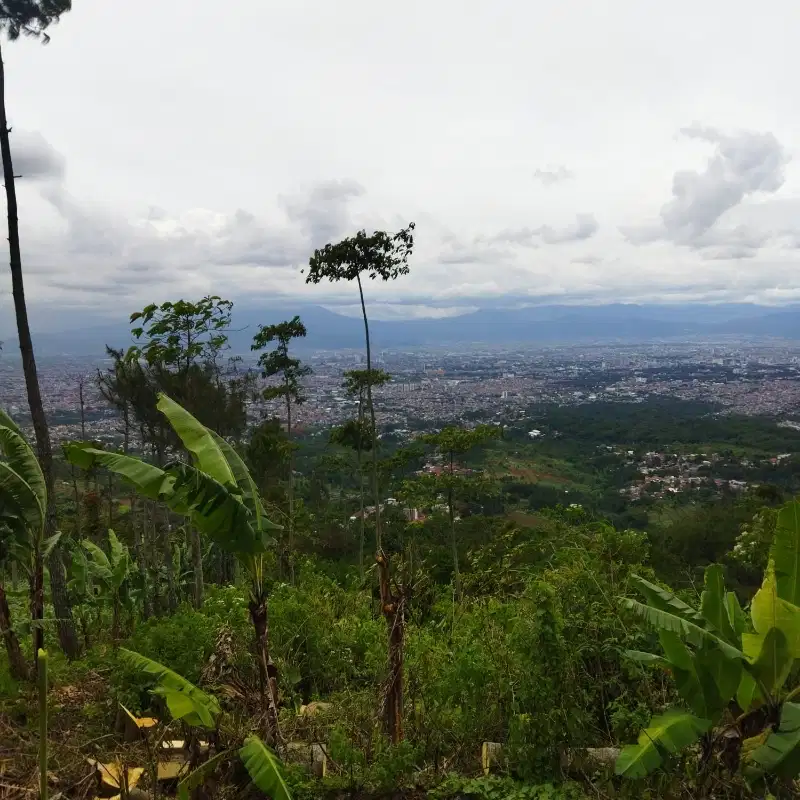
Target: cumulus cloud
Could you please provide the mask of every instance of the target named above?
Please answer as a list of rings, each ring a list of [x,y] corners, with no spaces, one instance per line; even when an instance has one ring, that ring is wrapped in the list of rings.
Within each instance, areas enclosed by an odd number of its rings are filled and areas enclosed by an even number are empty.
[[[279,198],[280,204],[290,221],[298,224],[315,249],[345,233],[349,220],[348,205],[351,200],[362,196],[366,190],[356,181],[346,179],[324,181],[314,186],[309,193],[297,196]]]
[[[521,245],[528,247],[538,247],[540,243],[549,244],[561,244],[586,240],[592,237],[599,229],[599,225],[594,215],[590,213],[578,213],[575,222],[562,228],[557,228],[547,225],[532,228],[506,229],[493,236],[490,241]]]
[[[534,173],[533,178],[546,186],[551,186],[568,180],[574,177],[574,173],[562,165],[545,169],[537,168]]]
[[[621,231],[632,244],[643,244],[660,240],[698,250],[709,249],[708,258],[750,258],[770,239],[770,234],[741,225],[733,227],[724,225],[724,217],[748,197],[757,193],[775,193],[784,184],[786,167],[791,157],[773,134],[748,131],[728,135],[715,128],[695,123],[680,130],[682,135],[714,145],[714,150],[703,170],[682,170],[675,173],[672,184],[672,198],[661,207],[659,223],[625,228]]]
[[[16,130],[12,132],[11,140],[12,158],[15,174],[24,179],[37,180],[62,180],[65,173],[65,160],[39,132]]]
[[[259,218],[242,208],[226,214],[204,209],[193,209],[176,215],[151,206],[139,218],[129,219],[102,206],[85,203],[72,196],[58,177],[64,173],[54,167],[64,160],[42,139],[35,148],[27,148],[28,165],[37,165],[37,175],[55,178],[41,184],[35,192],[56,213],[57,227],[44,232],[34,228],[27,215],[22,225],[32,225],[23,234],[24,257],[33,290],[29,293],[34,301],[58,296],[66,305],[79,296],[89,305],[101,304],[105,297],[129,297],[134,304],[144,295],[192,294],[213,291],[220,284],[264,287],[260,291],[280,290],[303,281],[295,268],[305,262],[314,248],[352,231],[349,202],[365,192],[354,180],[323,181],[293,195],[278,197],[275,219]],[[50,154],[49,160],[33,154]]]

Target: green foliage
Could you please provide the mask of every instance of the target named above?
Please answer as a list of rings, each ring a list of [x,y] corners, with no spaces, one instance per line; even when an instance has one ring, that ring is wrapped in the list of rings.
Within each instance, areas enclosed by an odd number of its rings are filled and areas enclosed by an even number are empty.
[[[384,281],[393,280],[399,276],[408,274],[409,268],[407,262],[414,245],[413,233],[415,226],[413,222],[405,228],[393,234],[382,231],[376,231],[369,236],[364,229],[352,236],[334,244],[330,243],[315,251],[310,260],[306,279],[306,283],[317,284],[326,279],[335,282],[341,280],[359,280],[361,273],[365,273],[373,280],[379,278]]]
[[[706,571],[699,612],[668,591],[639,578],[636,586],[646,596],[646,605],[625,598],[624,605],[658,629],[660,642],[680,696],[696,716],[674,709],[654,719],[640,736],[638,745],[626,747],[616,765],[619,774],[641,778],[661,765],[665,755],[678,753],[722,720],[733,697],[743,713],[733,727],[764,706],[773,711],[782,707],[779,727],[773,733],[769,725],[749,741],[767,739],[760,746],[743,748],[742,761],[746,773],[794,778],[800,771],[800,707],[788,701],[795,694],[784,695],[783,688],[800,654],[800,606],[796,605],[800,580],[800,516],[795,500],[780,510],[769,561],[762,585],[751,604],[749,625],[734,594],[725,591],[721,566],[711,565]],[[644,654],[636,654],[636,659],[645,660]]]
[[[300,384],[301,379],[311,374],[312,370],[298,359],[289,356],[289,346],[292,339],[305,337],[307,333],[306,329],[299,316],[295,316],[293,319],[269,326],[259,326],[259,330],[254,337],[251,350],[256,351],[263,350],[270,343],[277,342],[276,348],[270,352],[260,354],[258,362],[264,378],[280,377],[280,385],[271,386],[264,390],[263,396],[267,399],[284,398],[287,403],[302,404],[304,400]]]
[[[453,775],[429,792],[427,796],[433,800],[456,800],[457,798],[468,797],[472,800],[585,800],[588,796],[578,784],[565,783],[558,786],[551,784],[522,784],[508,777],[492,776],[476,778],[469,778]]]
[[[179,782],[178,787],[178,800],[190,800],[192,791],[200,787],[210,774],[211,775],[220,764],[230,757],[230,751],[225,750],[213,756],[194,770]]]
[[[128,359],[144,357],[149,364],[162,364],[168,367],[182,368],[199,359],[214,360],[227,342],[226,331],[230,328],[232,303],[217,296],[208,296],[195,303],[182,300],[149,305],[142,310],[131,315],[130,323],[138,322],[139,326],[132,329],[133,336],[138,339],[145,337],[147,341],[141,348],[137,346],[129,349]]]
[[[274,753],[256,736],[250,736],[245,741],[240,751],[240,756],[255,786],[274,800],[291,800],[291,792],[281,772],[281,765]]]
[[[170,712],[174,719],[185,721],[188,725],[214,729],[216,718],[221,710],[216,698],[202,691],[179,674],[157,662],[133,651],[120,648],[120,659],[156,680],[156,687],[151,691],[164,699]]]
[[[693,743],[710,728],[712,723],[708,720],[699,719],[688,713],[677,711],[669,711],[664,714],[653,718],[648,726],[640,735],[637,745],[627,745],[622,751],[617,761],[616,768],[617,774],[632,778],[642,778],[662,765],[665,755],[675,755]]]

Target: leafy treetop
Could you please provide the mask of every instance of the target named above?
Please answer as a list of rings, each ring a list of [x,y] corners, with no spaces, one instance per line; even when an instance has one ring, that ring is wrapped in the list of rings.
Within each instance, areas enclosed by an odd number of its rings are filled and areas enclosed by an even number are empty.
[[[304,401],[299,382],[304,377],[311,374],[311,368],[302,364],[300,360],[289,356],[289,346],[292,339],[301,338],[307,336],[307,331],[299,316],[295,316],[293,319],[269,326],[260,326],[251,346],[251,350],[255,351],[264,349],[268,343],[277,342],[275,350],[261,354],[258,363],[262,370],[262,377],[269,378],[280,374],[284,383],[280,386],[267,388],[263,394],[266,399],[282,397],[301,405]]]
[[[383,370],[377,369],[368,370],[364,369],[362,370],[355,370],[345,371],[343,375],[344,378],[343,385],[346,392],[350,397],[361,397],[367,386],[382,386],[391,381],[391,375]]]
[[[371,279],[381,278],[384,282],[409,273],[408,260],[413,248],[413,233],[415,225],[412,221],[408,226],[393,234],[383,231],[376,231],[368,236],[365,230],[358,231],[354,236],[346,238],[337,243],[326,244],[322,249],[316,249],[310,260],[306,283],[319,284],[324,278],[333,282],[358,279],[363,272],[367,273]]]
[[[71,10],[72,5],[71,0],[0,0],[0,28],[8,37],[12,41],[18,39],[21,35],[41,39],[43,43],[47,43],[50,39],[45,29],[58,21],[61,15]]]
[[[466,429],[454,427],[447,427],[435,434],[427,434],[419,438],[427,444],[435,445],[441,452],[450,454],[465,453],[477,446],[500,436],[500,430],[497,426],[485,425],[480,425],[473,429]]]
[[[225,348],[228,339],[226,332],[230,327],[233,302],[214,296],[207,296],[195,304],[184,300],[149,305],[142,310],[131,315],[130,323],[139,322],[139,326],[132,329],[132,335],[138,340],[146,336],[147,342],[141,347],[135,346],[128,349],[128,358],[138,359],[143,356],[148,364],[187,370],[197,360],[211,362],[215,361],[220,351]]]

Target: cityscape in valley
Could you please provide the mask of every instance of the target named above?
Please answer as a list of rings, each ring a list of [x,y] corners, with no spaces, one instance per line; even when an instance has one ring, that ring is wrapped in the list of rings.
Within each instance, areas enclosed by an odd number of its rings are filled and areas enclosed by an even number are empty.
[[[518,418],[536,404],[574,405],[603,402],[640,403],[657,396],[714,404],[720,414],[763,415],[790,426],[800,417],[800,341],[730,341],[716,343],[579,344],[539,347],[528,345],[515,348],[444,347],[378,351],[372,363],[390,374],[392,382],[374,391],[381,399],[378,421],[383,426],[423,431],[445,421],[470,422]],[[97,391],[97,372],[107,369],[111,361],[90,357],[68,356],[42,359],[40,370],[43,396],[49,413],[54,416],[53,440],[71,439],[79,429],[82,390],[87,435],[109,441],[117,427],[114,414]],[[313,351],[306,356],[313,373],[303,381],[307,400],[295,412],[298,426],[313,428],[337,425],[352,414],[353,401],[342,389],[343,372],[366,367],[363,351],[338,351]],[[25,388],[19,361],[13,354],[0,359],[0,405],[24,416]],[[283,414],[280,402],[265,404],[255,393],[249,409],[254,420],[268,413]],[[246,352],[236,369],[258,375],[256,359]]]
[[[474,426],[489,423],[515,431],[532,445],[556,442],[562,446],[569,435],[548,418],[551,408],[599,410],[636,405],[642,407],[666,399],[683,402],[698,419],[756,417],[777,433],[800,431],[800,341],[751,339],[711,342],[588,343],[584,344],[446,347],[379,350],[372,363],[392,376],[389,383],[374,390],[380,436],[404,444],[449,425]],[[800,453],[782,452],[734,453],[719,443],[707,452],[671,451],[669,438],[655,451],[650,440],[628,446],[612,437],[591,444],[592,451],[614,454],[621,468],[635,467],[629,482],[617,491],[628,503],[663,499],[680,493],[713,495],[746,490],[761,467],[785,466]],[[90,357],[45,358],[40,365],[40,378],[54,445],[80,438],[95,440],[108,447],[119,447],[122,440],[121,415],[102,398],[96,377],[109,369],[111,362]],[[356,350],[304,351],[311,373],[303,379],[304,402],[293,409],[295,435],[326,440],[331,431],[352,417],[358,404],[343,388],[343,373],[365,368],[365,354]],[[244,353],[236,361],[234,370],[253,379],[246,409],[251,427],[272,416],[286,423],[283,400],[264,401],[262,391],[271,382],[262,380],[253,354]],[[0,359],[0,405],[24,420],[25,399],[23,375],[13,358]]]

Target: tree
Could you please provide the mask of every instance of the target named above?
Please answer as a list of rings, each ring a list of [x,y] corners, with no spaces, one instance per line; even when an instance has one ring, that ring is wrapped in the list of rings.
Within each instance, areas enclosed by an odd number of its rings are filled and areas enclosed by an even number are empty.
[[[370,387],[383,385],[391,380],[391,376],[383,370],[353,370],[344,372],[344,388],[349,397],[358,399],[358,412],[356,420],[350,420],[332,431],[330,438],[331,443],[350,448],[356,452],[359,487],[360,512],[359,565],[360,577],[363,584],[364,578],[365,510],[362,465],[362,452],[371,450],[374,439],[371,427],[364,417],[365,394]]]
[[[261,395],[267,400],[282,398],[285,404],[287,420],[286,430],[289,447],[287,490],[288,500],[288,548],[290,579],[293,584],[295,578],[294,559],[294,463],[292,441],[292,406],[302,404],[305,400],[300,381],[312,372],[311,368],[289,355],[289,346],[292,339],[302,338],[307,335],[306,328],[298,315],[291,320],[268,326],[260,326],[251,346],[252,351],[262,350],[270,343],[277,342],[275,349],[260,355],[258,362],[264,378],[279,377],[280,384],[266,387]]]
[[[442,489],[446,495],[452,550],[454,586],[456,598],[461,600],[461,587],[458,548],[455,527],[454,501],[457,496],[466,494],[475,488],[476,481],[465,474],[456,474],[455,456],[463,455],[479,445],[499,436],[499,430],[493,426],[481,425],[474,429],[466,429],[454,427],[448,427],[435,434],[421,436],[422,441],[435,446],[440,452],[443,462],[443,468],[441,476],[431,476],[428,481],[435,497]]]
[[[407,227],[393,234],[381,231],[368,235],[364,229],[337,243],[330,243],[315,251],[309,262],[306,283],[318,284],[325,279],[332,282],[356,280],[358,287],[365,332],[367,373],[372,374],[370,333],[361,278],[363,272],[373,279],[388,281],[409,273],[408,259],[413,249],[413,233],[415,226],[412,221]],[[377,432],[371,380],[367,382],[366,388],[372,440],[371,458],[375,513],[376,541],[376,562],[378,566],[382,609],[389,632],[389,676],[384,707],[384,726],[392,741],[397,742],[403,738],[403,646],[405,601],[402,591],[392,592],[388,556],[383,552],[381,536],[381,515],[377,460]]]
[[[23,277],[15,180],[5,99],[5,76],[3,60],[0,51],[0,141],[7,206],[10,265],[15,316],[28,402],[33,424],[39,461],[41,465],[50,504],[46,510],[46,534],[51,537],[56,531],[56,519],[51,442],[40,389],[26,303]],[[0,27],[10,41],[26,36],[48,43],[47,29],[71,9],[71,0],[4,0],[0,5]],[[52,598],[57,618],[60,644],[68,657],[73,658],[79,654],[79,643],[72,620],[72,614],[66,589],[65,570],[59,547],[53,547],[48,563],[51,581]]]
[[[182,300],[150,305],[131,315],[132,335],[139,343],[129,348],[122,362],[115,362],[113,379],[108,375],[104,381],[113,405],[124,407],[130,391],[134,415],[151,435],[160,461],[167,446],[180,447],[181,443],[156,411],[156,399],[159,392],[166,393],[187,409],[204,425],[213,425],[222,436],[240,437],[246,426],[246,400],[249,389],[249,376],[234,374],[223,377],[220,356],[227,348],[233,303],[216,296],[207,296],[196,302]],[[189,532],[193,578],[193,602],[196,608],[202,606],[204,593],[203,550],[199,533],[193,526]]]
[[[176,460],[160,468],[134,457],[104,451],[83,443],[74,443],[65,447],[65,455],[70,462],[84,469],[96,466],[108,469],[133,486],[143,496],[166,505],[169,509],[188,518],[194,526],[222,549],[238,558],[249,579],[249,613],[254,629],[262,699],[270,736],[278,738],[277,672],[269,655],[268,602],[265,555],[274,542],[269,532],[281,529],[267,518],[256,485],[244,462],[233,447],[218,434],[207,428],[167,395],[159,396],[158,408],[190,456],[192,463]]]
[[[44,559],[57,542],[60,533],[47,541],[45,532],[47,523],[48,494],[45,476],[39,462],[21,431],[6,413],[0,411],[0,506],[0,540],[6,559],[12,559],[23,566],[28,575],[30,590],[30,607],[34,641],[33,652],[37,654],[44,644],[43,620],[44,616]],[[11,669],[18,678],[27,675],[16,635],[11,627],[10,614],[4,591],[0,585],[0,633],[4,639]]]

